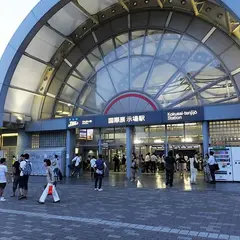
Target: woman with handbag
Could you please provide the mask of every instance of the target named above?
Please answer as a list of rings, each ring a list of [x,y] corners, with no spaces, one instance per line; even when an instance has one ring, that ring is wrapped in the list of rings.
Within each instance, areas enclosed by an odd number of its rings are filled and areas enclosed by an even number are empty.
[[[53,171],[51,167],[51,161],[49,159],[45,159],[44,161],[44,165],[46,168],[47,185],[44,190],[39,200],[40,205],[41,204],[45,204],[44,203],[48,195],[52,195],[53,197],[54,203],[56,203],[60,202],[60,198],[59,197],[55,186],[55,182],[54,175]]]
[[[199,162],[197,158],[197,154],[195,154],[193,158],[192,156],[190,159],[190,164],[191,180],[191,184],[196,184],[197,173],[199,168]]]
[[[219,170],[218,164],[217,163],[214,157],[214,152],[212,151],[210,151],[210,156],[208,160],[208,163],[209,167],[212,180],[210,183],[210,184],[214,184],[216,183],[215,178],[215,171],[218,170]]]

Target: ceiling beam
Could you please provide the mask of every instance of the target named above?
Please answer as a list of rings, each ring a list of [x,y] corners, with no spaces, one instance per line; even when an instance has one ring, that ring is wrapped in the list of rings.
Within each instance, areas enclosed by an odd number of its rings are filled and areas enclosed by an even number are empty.
[[[160,8],[163,8],[166,0],[157,0],[158,4],[159,4]]]
[[[47,26],[45,27],[47,27],[62,37],[67,41],[74,45],[76,44],[74,42],[70,37],[66,36],[60,32],[56,29],[52,27],[49,23],[44,24]]]
[[[232,19],[230,13],[228,12],[226,12],[226,16],[227,24],[229,29],[229,33],[232,34],[236,37],[237,37],[238,40],[240,40],[240,23]]]
[[[195,14],[197,17],[200,13],[200,12],[203,7],[205,3],[205,1],[203,1],[191,0],[191,3]],[[199,11],[199,7],[200,5],[200,9]]]
[[[125,0],[118,0],[118,1],[127,12],[129,12],[129,8],[128,7],[124,1]]]
[[[73,0],[73,3],[78,7],[76,8],[80,9],[80,11],[94,22],[94,23],[99,24],[99,20],[94,16],[89,13],[86,9],[82,7],[80,3],[79,4],[78,0]]]

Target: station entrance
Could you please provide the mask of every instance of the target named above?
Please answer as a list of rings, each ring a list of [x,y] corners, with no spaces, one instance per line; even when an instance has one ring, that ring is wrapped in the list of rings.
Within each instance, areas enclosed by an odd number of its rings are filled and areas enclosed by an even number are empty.
[[[168,150],[172,150],[175,156],[179,154],[183,156],[192,156],[196,153],[198,153],[199,157],[202,157],[202,144],[203,140],[202,131],[202,123],[183,123],[181,124],[158,125],[142,126],[135,126],[133,129],[133,152],[135,152],[138,157],[142,155],[144,159],[147,153],[155,153],[158,159],[162,159]],[[76,153],[81,153],[85,164],[84,170],[85,168],[87,171],[87,163],[92,155],[93,156],[97,157],[99,150],[99,144],[101,144],[101,150],[104,158],[108,164],[109,169],[113,171],[114,169],[114,157],[118,157],[120,164],[120,171],[126,171],[121,165],[123,156],[126,155],[126,127],[112,127],[114,128],[90,129],[76,129],[76,136],[77,140],[76,149]]]

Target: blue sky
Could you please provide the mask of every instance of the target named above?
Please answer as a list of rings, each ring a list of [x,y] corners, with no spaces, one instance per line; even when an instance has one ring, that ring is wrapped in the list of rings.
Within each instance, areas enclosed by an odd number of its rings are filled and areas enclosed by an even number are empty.
[[[0,7],[0,59],[6,47],[12,36],[19,26],[23,20],[27,15],[40,0],[1,0]]]

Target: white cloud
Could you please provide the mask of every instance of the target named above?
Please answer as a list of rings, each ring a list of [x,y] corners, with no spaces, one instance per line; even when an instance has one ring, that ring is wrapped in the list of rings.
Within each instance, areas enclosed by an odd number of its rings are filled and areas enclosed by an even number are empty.
[[[40,0],[1,0],[0,3],[0,59],[6,47],[12,36],[26,16]]]

